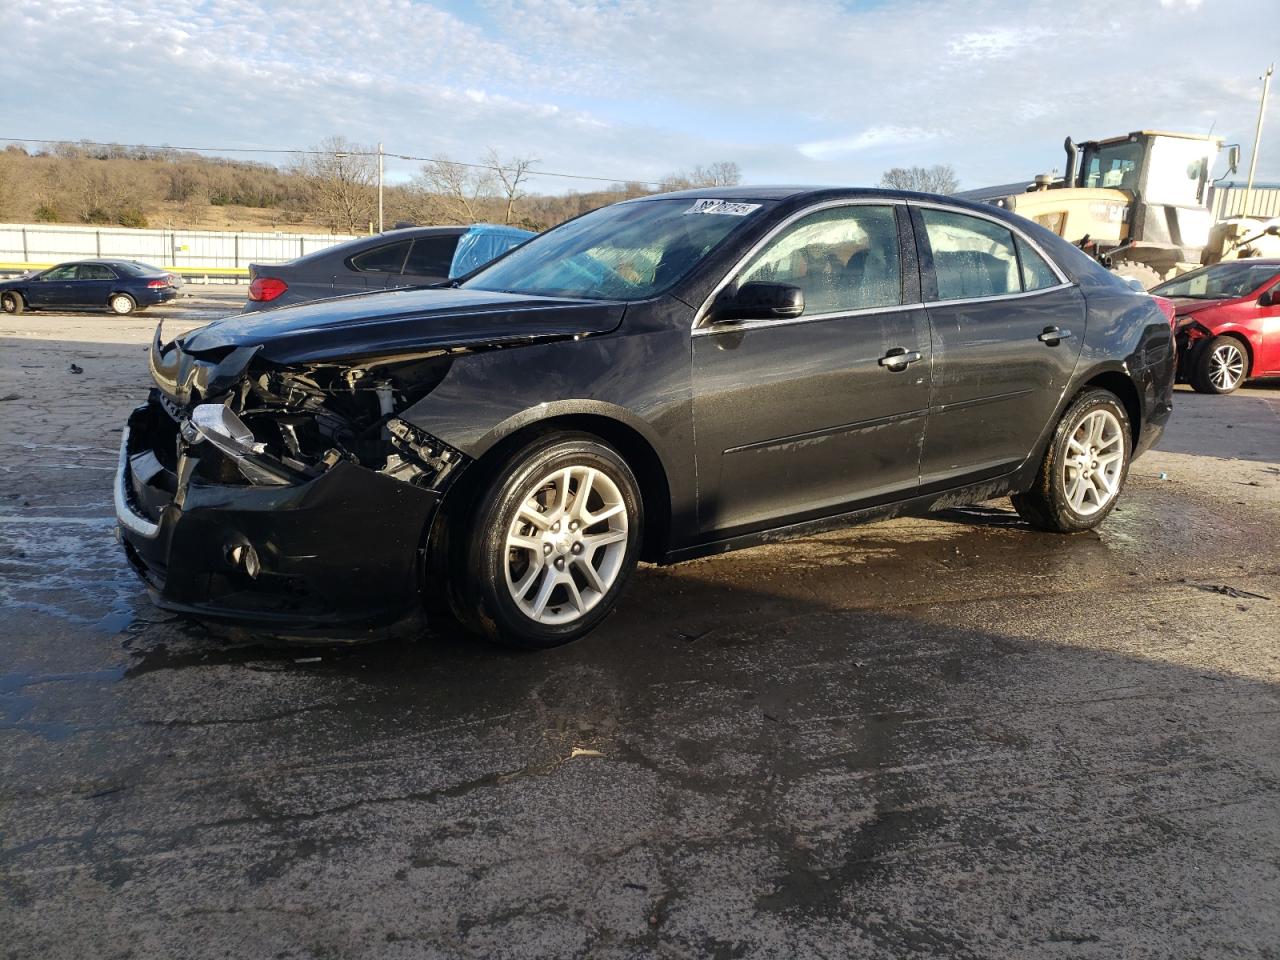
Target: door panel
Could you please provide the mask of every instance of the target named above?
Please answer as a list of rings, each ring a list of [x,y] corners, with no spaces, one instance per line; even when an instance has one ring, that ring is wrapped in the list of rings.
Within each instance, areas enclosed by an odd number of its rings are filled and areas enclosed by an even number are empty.
[[[830,512],[844,505],[909,495],[916,486],[929,389],[928,324],[925,312],[916,306],[867,315],[842,316],[696,336],[693,342],[694,409],[699,479],[699,521],[703,531],[763,524],[786,516]],[[896,373],[878,362],[893,348],[921,351],[925,358]]]
[[[1065,286],[1038,254],[1003,226],[961,213],[913,209],[932,339],[933,375],[928,428],[922,450],[921,489],[942,488],[1005,474],[1026,459],[1054,411],[1076,365],[1084,337],[1085,301],[1075,286]],[[1060,339],[1040,339],[1055,328],[1063,335]]]
[[[82,306],[103,306],[107,304],[107,300],[116,279],[114,273],[106,266],[95,264],[81,264],[78,268],[77,279],[73,286],[72,303]]]
[[[48,306],[65,306],[73,300],[73,293],[76,283],[76,265],[72,264],[55,268],[42,275],[42,279],[30,283],[33,304]]]
[[[899,231],[910,234],[910,224],[900,208],[884,204],[833,204],[802,213],[786,223],[748,261],[727,288],[730,294],[745,282],[783,283],[801,290],[806,309],[799,319],[714,323],[695,332],[693,340],[693,387],[701,530],[724,531],[837,512],[849,506],[907,496],[915,491],[929,394],[930,347],[927,316],[920,304],[915,256],[904,257]],[[881,363],[891,353],[911,353],[911,362]]]
[[[1261,343],[1254,373],[1280,374],[1280,303],[1268,306],[1256,306],[1261,318],[1258,326]],[[1280,296],[1280,283],[1270,290],[1273,296]]]

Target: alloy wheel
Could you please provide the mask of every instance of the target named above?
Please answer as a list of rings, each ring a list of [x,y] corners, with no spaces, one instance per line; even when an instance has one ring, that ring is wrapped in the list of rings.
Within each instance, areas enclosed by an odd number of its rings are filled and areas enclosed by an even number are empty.
[[[1117,417],[1110,410],[1096,409],[1087,414],[1079,423],[1069,437],[1063,461],[1062,476],[1066,498],[1072,510],[1080,516],[1090,516],[1105,508],[1118,494],[1124,465],[1125,441],[1123,429]]]
[[[532,486],[510,523],[506,539],[505,576],[507,589],[521,611],[536,622],[559,626],[579,619],[601,601],[621,573],[628,546],[630,520],[621,490],[605,472],[585,465],[559,468]]]
[[[1229,343],[1218,346],[1212,353],[1209,363],[1209,376],[1213,386],[1224,393],[1237,386],[1244,374],[1245,360],[1240,348],[1234,344]]]

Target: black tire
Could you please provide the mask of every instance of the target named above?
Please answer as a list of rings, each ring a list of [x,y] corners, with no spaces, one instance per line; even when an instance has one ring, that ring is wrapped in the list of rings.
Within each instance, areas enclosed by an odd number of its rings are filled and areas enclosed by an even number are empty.
[[[0,295],[0,309],[3,313],[11,315],[18,315],[23,313],[26,305],[24,299],[19,293],[13,291],[9,291]]]
[[[126,316],[133,313],[137,308],[136,301],[130,295],[123,293],[115,293],[110,296],[108,302],[108,306],[115,315],[122,316]]]
[[[449,533],[455,545],[448,593],[455,615],[464,626],[492,641],[538,650],[568,643],[589,633],[608,615],[636,565],[643,528],[643,503],[636,477],[621,456],[597,437],[577,433],[542,435],[514,453],[489,481],[460,525]],[[589,524],[570,534],[569,513],[557,535],[526,524],[530,539],[538,540],[548,552],[540,566],[531,558],[537,555],[508,545],[508,539],[522,507],[533,497],[558,495],[558,488],[549,488],[541,482],[566,469],[598,471],[608,482],[598,481],[587,498],[598,504],[602,487],[623,506],[625,519]],[[547,576],[573,579],[577,601],[567,593],[567,585],[555,586],[545,603],[544,616],[572,616],[565,622],[545,623],[520,606],[511,583],[522,564],[524,574],[545,579],[533,579],[524,601],[535,603]],[[625,539],[618,550],[582,548],[587,536],[598,537],[612,523],[625,523]],[[588,585],[581,566],[585,561],[597,570],[597,559],[614,571],[603,593]],[[565,483],[575,505],[584,479]],[[544,541],[554,538],[560,541],[555,547]],[[549,506],[547,516],[555,516],[554,506]]]
[[[1142,285],[1144,290],[1149,290],[1163,281],[1161,274],[1151,267],[1145,264],[1133,261],[1124,261],[1112,267],[1111,272],[1127,280],[1138,280]]]
[[[1208,394],[1226,394],[1234,391],[1247,379],[1249,372],[1249,360],[1247,350],[1235,337],[1219,336],[1200,345],[1191,359],[1190,383],[1197,392]]]
[[[1073,401],[1058,423],[1032,488],[1011,498],[1019,515],[1034,528],[1047,532],[1080,533],[1097,527],[1113,509],[1122,491],[1132,453],[1132,426],[1123,404],[1109,391],[1094,388],[1086,390]],[[1117,443],[1122,456],[1113,475],[1109,462],[1101,471],[1097,460],[1085,460],[1079,450],[1093,449],[1093,445],[1079,446],[1080,438],[1076,434],[1095,413],[1109,414],[1118,427],[1119,437],[1105,434],[1107,457],[1116,451]],[[1082,500],[1078,509],[1068,495],[1082,472],[1084,485],[1094,487],[1093,504]],[[1104,502],[1100,502],[1092,476],[1098,476],[1097,484],[1109,485]],[[1104,415],[1093,422],[1109,423]]]

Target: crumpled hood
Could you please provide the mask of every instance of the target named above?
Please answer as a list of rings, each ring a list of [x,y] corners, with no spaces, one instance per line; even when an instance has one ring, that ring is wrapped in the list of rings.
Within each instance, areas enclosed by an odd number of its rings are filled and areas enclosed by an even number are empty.
[[[1221,299],[1177,298],[1171,298],[1175,306],[1176,316],[1189,316],[1206,309],[1220,306],[1230,301]]]
[[[419,288],[343,297],[269,311],[231,316],[211,323],[178,339],[185,354],[222,354],[237,348],[259,346],[258,357],[280,364],[350,359],[434,348],[481,346],[549,340],[613,331],[621,321],[625,302],[580,300],[445,288]]]

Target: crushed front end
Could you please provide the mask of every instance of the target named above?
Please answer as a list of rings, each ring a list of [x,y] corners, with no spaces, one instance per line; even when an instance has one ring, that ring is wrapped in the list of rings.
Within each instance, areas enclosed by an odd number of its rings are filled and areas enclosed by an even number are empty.
[[[158,331],[150,353],[154,385],[147,403],[133,411],[123,433],[114,493],[121,543],[157,605],[175,611],[266,626],[337,633],[389,625],[420,611],[421,557],[430,523],[446,490],[467,466],[467,457],[399,418],[397,414],[433,388],[448,369],[447,351],[284,366],[261,359],[257,346],[185,353],[181,341],[165,346]]]

